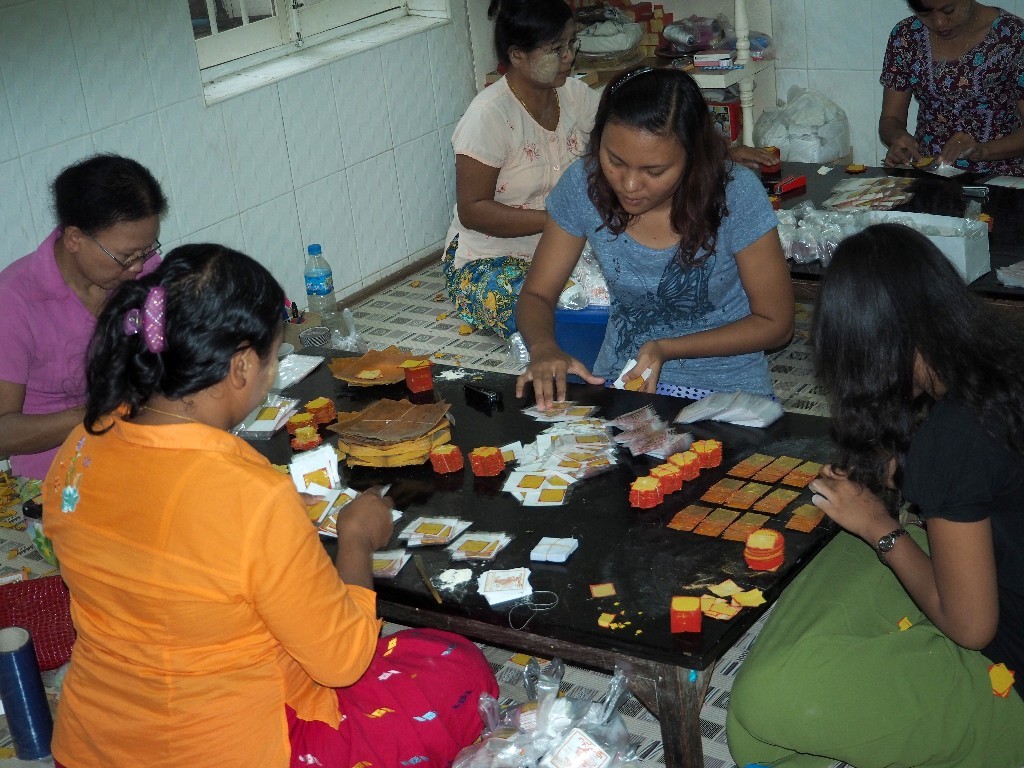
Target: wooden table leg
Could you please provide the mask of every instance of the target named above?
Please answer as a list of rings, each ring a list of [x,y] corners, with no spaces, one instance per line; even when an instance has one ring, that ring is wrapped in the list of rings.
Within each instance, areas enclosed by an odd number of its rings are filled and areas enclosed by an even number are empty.
[[[713,667],[701,671],[665,664],[651,664],[645,671],[633,675],[630,680],[630,688],[636,698],[658,717],[661,726],[664,754],[665,768],[703,768],[704,764],[699,718],[701,709],[712,675]]]

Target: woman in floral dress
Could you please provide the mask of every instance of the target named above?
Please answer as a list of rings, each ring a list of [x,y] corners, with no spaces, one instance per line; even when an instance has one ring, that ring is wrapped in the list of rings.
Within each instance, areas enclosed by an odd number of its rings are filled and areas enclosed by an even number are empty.
[[[999,8],[983,5],[974,0],[907,0],[915,15],[898,23],[890,34],[880,79],[884,92],[879,127],[880,139],[889,147],[884,164],[890,167],[921,162],[925,157],[976,172],[1024,176],[1024,20]],[[912,96],[919,103],[915,133],[908,132],[908,114]]]

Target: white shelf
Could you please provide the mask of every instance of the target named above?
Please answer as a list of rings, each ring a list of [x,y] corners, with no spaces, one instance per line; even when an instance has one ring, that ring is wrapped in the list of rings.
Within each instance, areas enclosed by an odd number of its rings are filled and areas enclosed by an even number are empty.
[[[710,72],[701,72],[699,68],[690,72],[699,87],[703,89],[723,89],[742,82],[743,80],[752,78],[761,73],[774,69],[774,62],[770,60],[752,61],[745,64],[743,69],[738,69]]]

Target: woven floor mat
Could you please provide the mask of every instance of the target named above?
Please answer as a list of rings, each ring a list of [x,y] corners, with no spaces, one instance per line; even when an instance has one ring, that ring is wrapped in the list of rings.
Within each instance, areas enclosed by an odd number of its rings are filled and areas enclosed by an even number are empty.
[[[416,354],[430,354],[434,362],[468,369],[519,373],[520,369],[508,356],[504,342],[493,333],[477,330],[462,334],[463,324],[447,296],[443,276],[438,262],[364,300],[352,308],[358,330],[370,347],[379,350],[395,344]],[[776,393],[787,411],[822,416],[828,416],[827,391],[815,382],[809,337],[811,306],[799,302],[796,306],[796,331],[789,345],[769,355],[769,367]]]

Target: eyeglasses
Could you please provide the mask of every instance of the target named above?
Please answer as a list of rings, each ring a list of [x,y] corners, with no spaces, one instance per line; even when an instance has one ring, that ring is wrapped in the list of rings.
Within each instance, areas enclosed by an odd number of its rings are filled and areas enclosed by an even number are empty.
[[[138,255],[133,256],[124,261],[120,259],[112,253],[97,240],[94,236],[86,234],[100,249],[123,269],[128,269],[137,263],[146,261],[160,253],[161,245],[159,240],[155,241],[153,245]]]
[[[568,56],[575,56],[581,46],[581,42],[578,37],[573,37],[566,43],[555,48],[550,49],[550,52],[556,53],[560,58],[564,58]]]

